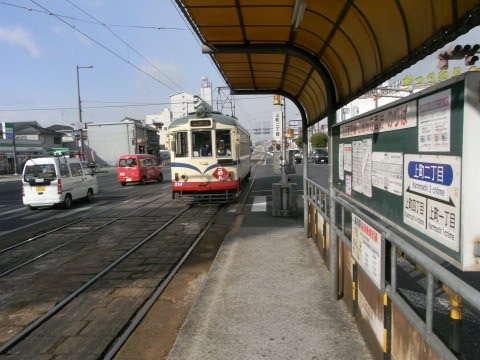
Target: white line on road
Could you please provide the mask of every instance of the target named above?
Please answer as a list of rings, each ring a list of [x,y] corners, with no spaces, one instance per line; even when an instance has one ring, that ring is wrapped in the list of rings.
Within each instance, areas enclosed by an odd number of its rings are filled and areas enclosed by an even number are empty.
[[[267,208],[267,205],[266,196],[254,196],[254,199],[251,212],[266,212]]]

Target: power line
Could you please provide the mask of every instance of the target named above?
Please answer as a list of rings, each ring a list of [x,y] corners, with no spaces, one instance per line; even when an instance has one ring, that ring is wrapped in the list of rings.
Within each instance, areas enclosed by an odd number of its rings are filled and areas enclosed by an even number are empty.
[[[106,26],[114,27],[133,28],[143,29],[166,30],[175,30],[184,31],[188,29],[183,28],[171,27],[167,27],[143,25],[138,25],[116,24],[108,24],[102,23],[100,24],[96,22],[74,17],[46,11],[27,7],[2,1],[0,1],[0,4],[4,5],[18,8],[27,11],[40,13],[46,15],[55,15],[61,18],[67,19],[90,24]]]
[[[131,107],[142,107],[173,105],[183,104],[185,101],[181,101],[173,102],[172,101],[166,102],[162,102],[134,103],[123,101],[82,100],[82,104],[93,104],[91,103],[105,104],[96,106],[90,105],[82,105],[83,108],[88,109],[116,108]],[[45,111],[68,110],[78,110],[78,106],[54,106],[56,107],[34,108],[20,108],[4,109],[0,108],[0,112],[10,112],[15,111],[19,112],[30,111]],[[245,101],[263,99],[268,96],[260,95],[258,96],[253,96],[245,97],[247,96],[238,97],[237,100]],[[244,108],[240,106],[243,112]]]
[[[141,72],[155,81],[161,84],[169,89],[173,92],[177,92],[177,91],[152,75],[143,70],[115,52],[104,45],[97,41],[87,34],[83,32],[77,28],[73,25],[64,20],[55,14],[50,12],[48,9],[39,4],[33,0],[29,0],[50,14],[73,29],[81,34],[96,44],[100,46],[106,50],[110,53],[123,61],[137,70]]]
[[[114,32],[104,23],[100,21],[90,14],[69,0],[65,0],[79,10],[96,21],[98,24],[103,26],[118,39],[137,54],[138,55],[147,62],[153,67],[161,74],[164,76],[173,84],[179,89],[183,88],[179,85],[167,75],[163,72],[160,69],[144,56],[129,44],[125,41],[118,35]]]
[[[113,108],[139,107],[161,106],[164,105],[169,105],[169,103],[127,103],[119,105],[110,105],[88,106],[82,105],[82,109],[92,109]],[[10,112],[14,111],[16,112],[37,111],[47,111],[70,110],[78,110],[78,107],[57,107],[49,108],[29,108],[7,109],[0,109],[0,112]],[[84,100],[82,103],[86,103]]]

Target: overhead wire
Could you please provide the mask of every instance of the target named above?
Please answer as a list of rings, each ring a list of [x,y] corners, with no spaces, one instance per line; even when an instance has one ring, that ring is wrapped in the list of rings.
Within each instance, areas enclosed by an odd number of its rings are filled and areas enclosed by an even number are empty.
[[[14,7],[28,11],[41,13],[47,15],[55,15],[59,17],[80,22],[98,25],[106,25],[112,27],[136,28],[141,29],[166,30],[179,30],[183,31],[188,29],[183,28],[173,27],[165,27],[150,25],[139,25],[117,24],[104,24],[106,23],[99,24],[95,21],[91,21],[84,19],[65,15],[28,7],[10,3],[4,1],[0,1],[0,4],[8,6]]]
[[[133,103],[125,101],[113,101],[91,100],[82,100],[82,108],[87,109],[118,108],[130,107],[155,106],[182,104],[184,103],[183,101],[175,102],[160,102],[138,103]],[[78,110],[78,107],[62,106],[64,107],[56,107],[48,108],[50,107],[38,108],[12,108],[10,109],[0,108],[0,112],[5,112],[16,111],[20,112],[27,111],[43,111],[66,110]],[[246,101],[261,99],[266,97],[263,95],[258,96],[242,97],[241,100]],[[113,104],[111,105],[102,105],[94,106],[85,104],[93,104],[91,103],[108,104]]]
[[[30,0],[30,1],[50,14],[59,20],[84,36],[110,53],[126,63],[147,76],[153,80],[168,88],[173,92],[177,92],[179,90],[174,89],[170,86],[159,79],[150,74],[115,52],[106,46],[96,40],[90,36],[73,25],[69,23],[57,15],[51,12],[46,8],[34,0]]]
[[[121,60],[147,76],[157,82],[174,92],[180,92],[137,66],[98,41],[74,25],[64,19],[102,26],[110,32],[129,48],[148,63],[173,84],[179,88],[181,87],[138,51],[125,41],[108,27],[113,26],[130,27],[146,29],[161,29],[184,30],[189,30],[196,42],[201,45],[195,33],[176,5],[174,0],[171,0],[172,4],[179,14],[187,28],[177,28],[150,26],[134,25],[121,25],[107,24],[99,20],[69,0],[66,1],[83,13],[95,21],[91,21],[76,17],[59,14],[51,11],[34,0],[29,0],[41,9],[37,9],[10,3],[0,0],[0,4],[15,7],[29,11],[36,12],[48,15],[53,16],[62,22]],[[85,108],[100,108],[151,106],[165,105],[166,103],[127,104],[121,105],[85,106]],[[77,109],[72,107],[55,107],[53,108],[34,108],[12,109],[0,109],[0,112],[13,111],[66,110]],[[211,56],[209,56],[209,60],[220,75],[220,77],[223,77]],[[242,100],[251,100],[258,99],[258,96],[251,96],[247,97],[242,97]],[[250,115],[241,104],[239,104],[240,110],[250,118]],[[89,102],[84,100],[83,103]]]
[[[98,24],[103,26],[105,28],[118,39],[130,49],[132,50],[149,64],[179,89],[177,91],[183,87],[181,86],[173,80],[166,74],[162,71],[159,68],[143,55],[128,43],[124,40],[107,26],[106,24],[102,22],[86,11],[78,6],[70,0],[66,0],[66,1],[89,17],[95,20]]]

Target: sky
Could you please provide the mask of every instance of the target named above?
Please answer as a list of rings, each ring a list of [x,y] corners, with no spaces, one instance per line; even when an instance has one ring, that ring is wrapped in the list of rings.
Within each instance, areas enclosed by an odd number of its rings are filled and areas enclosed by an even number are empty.
[[[146,115],[159,113],[169,107],[170,95],[183,91],[199,95],[201,78],[206,75],[214,88],[214,100],[216,96],[216,88],[225,86],[225,82],[208,56],[201,53],[200,43],[188,26],[173,0],[150,0],[134,1],[100,0],[1,0],[0,8],[0,121],[12,122],[21,121],[36,121],[42,126],[58,125],[79,126],[77,79],[77,64],[78,69],[83,122],[116,122],[128,117],[143,120]],[[248,129],[270,125],[274,108],[271,95],[236,97],[235,114]],[[436,53],[395,77],[400,79],[409,74],[414,76],[425,75],[432,71],[439,72],[436,68],[438,62]],[[471,43],[480,41],[480,29],[476,28],[455,42]],[[292,103],[287,102],[287,120],[297,117],[299,112]]]
[[[72,126],[79,124],[77,78],[78,67],[83,122],[116,122],[128,117],[143,120],[146,115],[159,113],[169,106],[170,96],[183,91],[195,94],[200,94],[201,77],[207,76],[213,87],[216,99],[215,89],[226,85],[209,56],[202,54],[199,41],[190,29],[172,0],[115,1],[111,0],[9,0],[0,2],[0,81],[0,121],[36,121],[44,127],[55,124]],[[246,96],[240,103],[236,103],[236,116],[245,118],[245,126],[253,128],[257,122],[265,117],[270,123],[272,116],[272,96]],[[263,114],[248,111],[257,103],[265,104]]]

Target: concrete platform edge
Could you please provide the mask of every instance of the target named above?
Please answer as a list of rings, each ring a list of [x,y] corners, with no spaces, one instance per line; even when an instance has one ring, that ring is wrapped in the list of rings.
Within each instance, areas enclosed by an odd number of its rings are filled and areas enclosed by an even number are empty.
[[[198,299],[193,306],[170,354],[168,359],[373,359],[343,302],[330,300],[328,289],[328,272],[313,242],[305,237],[303,227],[283,228],[271,227],[242,227],[227,236],[211,268]]]

